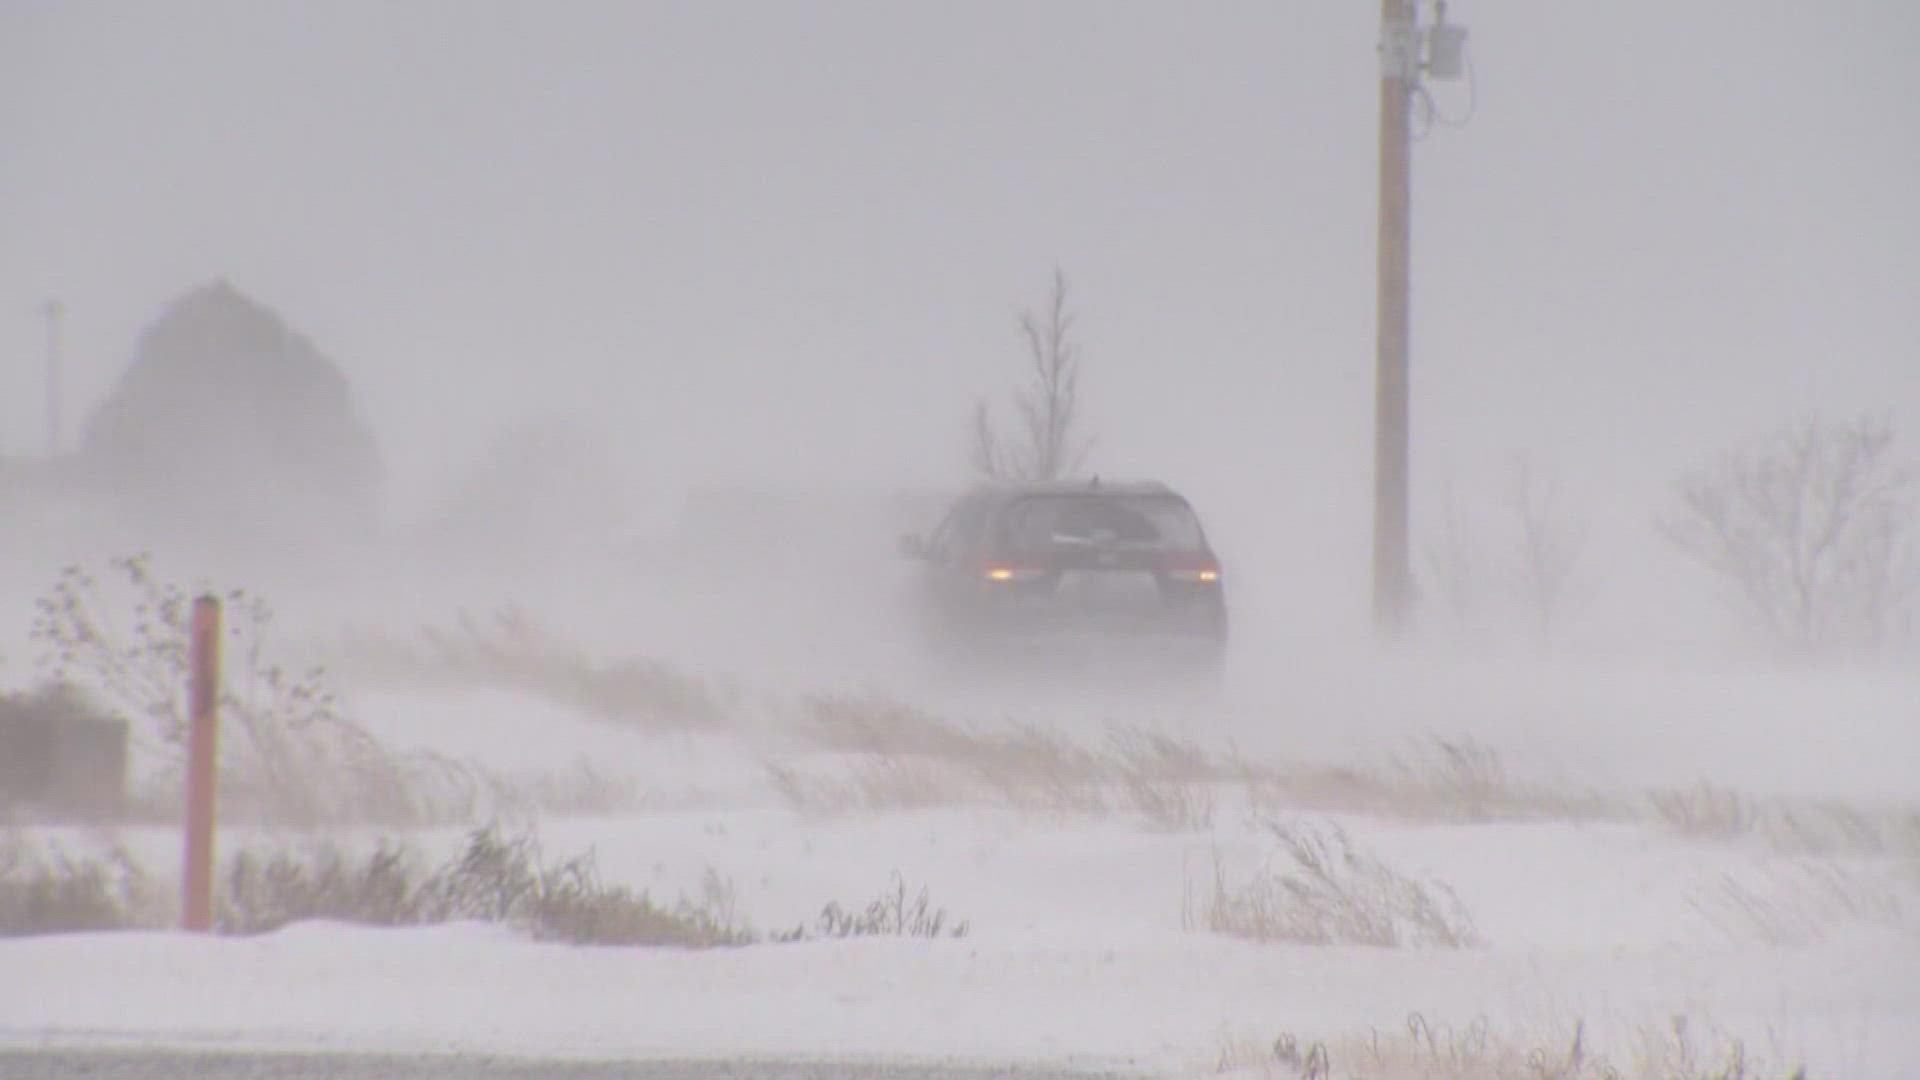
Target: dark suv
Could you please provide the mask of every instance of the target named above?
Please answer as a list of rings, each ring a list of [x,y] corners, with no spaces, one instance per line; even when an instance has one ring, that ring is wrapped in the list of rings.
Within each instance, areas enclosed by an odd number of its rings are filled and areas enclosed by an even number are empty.
[[[1114,484],[1097,482],[982,486],[961,497],[929,537],[904,537],[903,551],[924,563],[923,602],[938,642],[977,653],[984,649],[1027,656],[1062,644],[1095,648],[1141,646],[1145,658],[1219,661],[1228,627],[1222,567],[1188,501],[1159,483]]]

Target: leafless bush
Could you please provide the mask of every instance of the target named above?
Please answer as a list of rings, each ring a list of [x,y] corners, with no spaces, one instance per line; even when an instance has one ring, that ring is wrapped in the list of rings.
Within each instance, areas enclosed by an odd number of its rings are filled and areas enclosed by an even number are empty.
[[[44,851],[32,850],[16,836],[0,836],[0,937],[120,929],[152,924],[162,916],[161,902],[148,880],[123,849],[116,848],[99,857],[74,859],[57,846]]]
[[[1186,926],[1238,937],[1312,945],[1467,948],[1482,944],[1466,910],[1447,886],[1408,879],[1356,847],[1338,825],[1274,824],[1268,829],[1279,845],[1277,869],[1272,863],[1243,883],[1230,885],[1223,865],[1216,856],[1212,888],[1196,896],[1189,882],[1183,920]]]
[[[1806,1080],[1805,1068],[1772,1068],[1752,1056],[1741,1039],[1717,1032],[1701,1037],[1686,1016],[1674,1016],[1664,1025],[1643,1025],[1614,1046],[1597,1046],[1585,1022],[1576,1022],[1571,1033],[1549,1040],[1495,1034],[1484,1016],[1459,1028],[1432,1022],[1420,1013],[1412,1013],[1401,1030],[1372,1030],[1363,1035],[1307,1041],[1285,1032],[1269,1045],[1248,1037],[1234,1038],[1222,1049],[1218,1071],[1295,1080],[1591,1080]]]
[[[361,677],[440,685],[505,688],[545,698],[591,717],[648,728],[708,728],[725,725],[736,705],[724,689],[658,661],[642,657],[601,660],[536,625],[526,612],[509,606],[484,623],[463,612],[453,628],[423,627],[414,642],[366,631],[350,633],[341,650],[343,663]]]
[[[890,890],[873,900],[860,912],[849,911],[833,901],[826,905],[817,921],[817,935],[823,939],[876,936],[928,938],[964,938],[970,930],[965,920],[950,924],[946,909],[932,907],[927,889],[923,887],[911,901],[904,880],[896,871]]]
[[[269,656],[266,642],[273,611],[261,598],[234,589],[225,595],[225,667],[219,702],[223,727],[221,791],[228,813],[293,824],[354,820],[409,824],[471,817],[482,785],[471,769],[433,753],[393,751],[341,712],[323,669],[293,675]],[[142,743],[159,757],[161,784],[175,786],[184,766],[191,599],[183,589],[155,578],[144,556],[113,560],[115,591],[79,567],[68,568],[50,593],[38,601],[32,635],[45,651],[44,662],[52,679],[88,688],[117,710],[144,722]]]
[[[1796,652],[1873,651],[1911,631],[1912,602],[1920,576],[1915,540],[1914,473],[1895,458],[1895,434],[1889,421],[1864,418],[1843,425],[1807,419],[1757,444],[1729,452],[1710,467],[1685,477],[1680,486],[1681,508],[1661,524],[1670,539],[1717,577],[1734,601],[1779,645]]]

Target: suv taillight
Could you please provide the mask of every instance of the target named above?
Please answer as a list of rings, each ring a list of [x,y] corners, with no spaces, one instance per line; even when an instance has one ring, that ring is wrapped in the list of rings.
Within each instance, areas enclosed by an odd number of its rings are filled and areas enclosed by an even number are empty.
[[[1162,571],[1170,580],[1193,584],[1217,584],[1221,576],[1218,564],[1209,558],[1186,555],[1170,556]]]

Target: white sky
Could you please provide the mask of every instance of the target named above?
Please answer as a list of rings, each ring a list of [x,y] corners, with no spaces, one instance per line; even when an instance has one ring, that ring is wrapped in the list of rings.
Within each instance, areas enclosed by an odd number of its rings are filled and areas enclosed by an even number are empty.
[[[422,493],[505,423],[558,412],[617,432],[643,475],[864,484],[957,479],[969,399],[1018,375],[1014,308],[1039,301],[1055,262],[1071,275],[1084,329],[1088,407],[1103,472],[1165,476],[1204,492],[1266,486],[1363,532],[1370,459],[1378,4],[1260,3],[103,3],[0,0],[0,449],[25,453],[41,446],[41,301],[57,295],[69,309],[71,431],[125,366],[138,331],[185,288],[222,275],[285,315],[345,367],[406,492]],[[1471,27],[1478,111],[1418,144],[1415,165],[1415,471],[1422,500],[1444,476],[1490,483],[1504,454],[1529,451],[1642,525],[1672,473],[1711,450],[1806,410],[1893,409],[1920,440],[1920,64],[1920,8],[1902,3],[1456,1],[1451,13]],[[1466,87],[1435,88],[1456,112]]]

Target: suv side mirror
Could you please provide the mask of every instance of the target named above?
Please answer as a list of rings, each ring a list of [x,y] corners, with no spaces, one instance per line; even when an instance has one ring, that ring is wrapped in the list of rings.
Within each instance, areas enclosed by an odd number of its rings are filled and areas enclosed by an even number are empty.
[[[898,544],[900,553],[907,558],[918,559],[924,559],[928,557],[929,552],[926,540],[917,534],[904,534],[899,537]]]

